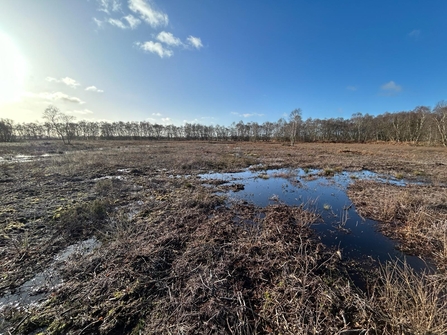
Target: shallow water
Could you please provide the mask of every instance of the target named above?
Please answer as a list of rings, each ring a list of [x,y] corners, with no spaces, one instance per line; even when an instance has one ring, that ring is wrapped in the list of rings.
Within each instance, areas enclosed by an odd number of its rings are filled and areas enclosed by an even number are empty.
[[[230,184],[243,184],[237,191],[231,191],[227,193],[232,200],[247,201],[261,207],[278,202],[293,206],[304,205],[306,209],[315,210],[321,217],[323,222],[312,225],[319,238],[326,246],[333,247],[341,251],[342,258],[367,263],[377,261],[384,262],[393,259],[406,259],[407,263],[417,271],[428,270],[429,266],[421,258],[405,254],[396,249],[397,242],[388,238],[377,231],[377,221],[365,219],[360,216],[346,193],[348,185],[355,179],[370,179],[402,186],[408,184],[410,181],[389,178],[367,171],[338,173],[330,177],[321,177],[318,170],[305,171],[301,169],[292,170],[288,169],[280,169],[261,172],[246,171],[235,173],[213,173],[201,175],[204,180],[223,180]]]
[[[52,291],[62,284],[62,279],[57,269],[57,262],[65,261],[73,254],[78,253],[82,255],[86,255],[100,246],[100,242],[95,238],[90,238],[67,247],[56,255],[52,263],[45,269],[37,274],[31,279],[26,282],[12,292],[8,292],[2,297],[0,297],[0,311],[6,307],[22,307],[37,304],[47,298],[51,291]]]
[[[46,154],[38,155],[16,155],[0,156],[0,164],[3,163],[23,163],[30,162],[50,158],[61,154],[54,154],[44,153]]]

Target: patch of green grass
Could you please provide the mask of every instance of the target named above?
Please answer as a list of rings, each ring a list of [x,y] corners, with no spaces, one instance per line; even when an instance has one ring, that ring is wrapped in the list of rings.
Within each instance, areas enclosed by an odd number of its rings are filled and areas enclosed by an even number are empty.
[[[331,176],[335,175],[335,170],[331,168],[324,168],[323,171],[323,175],[326,176]]]
[[[395,178],[400,180],[404,178],[404,175],[401,173],[396,173],[395,176]]]

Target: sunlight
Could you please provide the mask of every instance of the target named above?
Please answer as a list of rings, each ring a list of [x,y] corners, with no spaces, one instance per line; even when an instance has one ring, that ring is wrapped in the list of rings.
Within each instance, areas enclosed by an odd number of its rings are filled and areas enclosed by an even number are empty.
[[[23,91],[26,72],[26,61],[12,40],[4,33],[0,32],[0,106],[13,102],[19,101]]]

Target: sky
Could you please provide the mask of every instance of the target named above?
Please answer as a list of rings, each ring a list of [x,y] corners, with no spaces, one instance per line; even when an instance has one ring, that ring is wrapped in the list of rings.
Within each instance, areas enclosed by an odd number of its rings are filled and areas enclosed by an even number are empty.
[[[191,123],[229,125],[233,122],[274,122],[300,107],[304,118],[349,118],[355,113],[376,115],[388,112],[406,111],[422,105],[432,107],[442,100],[447,100],[447,0],[397,0],[391,1],[325,0],[94,0],[0,0],[0,117],[20,122],[42,121],[44,109],[52,105],[80,120],[101,121],[148,121],[152,123],[181,125],[187,122]]]

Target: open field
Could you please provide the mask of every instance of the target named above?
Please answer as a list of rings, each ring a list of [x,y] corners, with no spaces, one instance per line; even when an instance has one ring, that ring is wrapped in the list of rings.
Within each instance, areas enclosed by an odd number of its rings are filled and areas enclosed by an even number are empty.
[[[65,146],[55,141],[0,144],[0,298],[5,298],[40,273],[52,267],[58,270],[47,276],[57,278],[30,295],[42,298],[26,307],[4,306],[0,311],[0,333],[33,334],[270,334],[445,334],[447,330],[447,262],[447,149],[439,147],[427,147],[396,144],[297,144],[293,147],[275,143],[226,142],[94,141]],[[400,247],[407,252],[433,259],[438,269],[432,274],[418,274],[400,262],[386,264],[366,274],[368,284],[365,291],[355,287],[349,275],[349,265],[341,260],[336,251],[322,244],[311,228],[319,214],[300,207],[291,207],[279,203],[262,208],[246,203],[236,203],[230,206],[198,177],[200,173],[237,171],[251,166],[260,170],[283,168],[320,169],[328,178],[341,171],[371,170],[395,178],[422,182],[405,186],[398,186],[376,181],[354,180],[347,192],[361,215],[380,221],[378,229],[399,240]],[[66,259],[53,261],[66,247],[95,237],[96,248],[85,254],[75,253]]]

